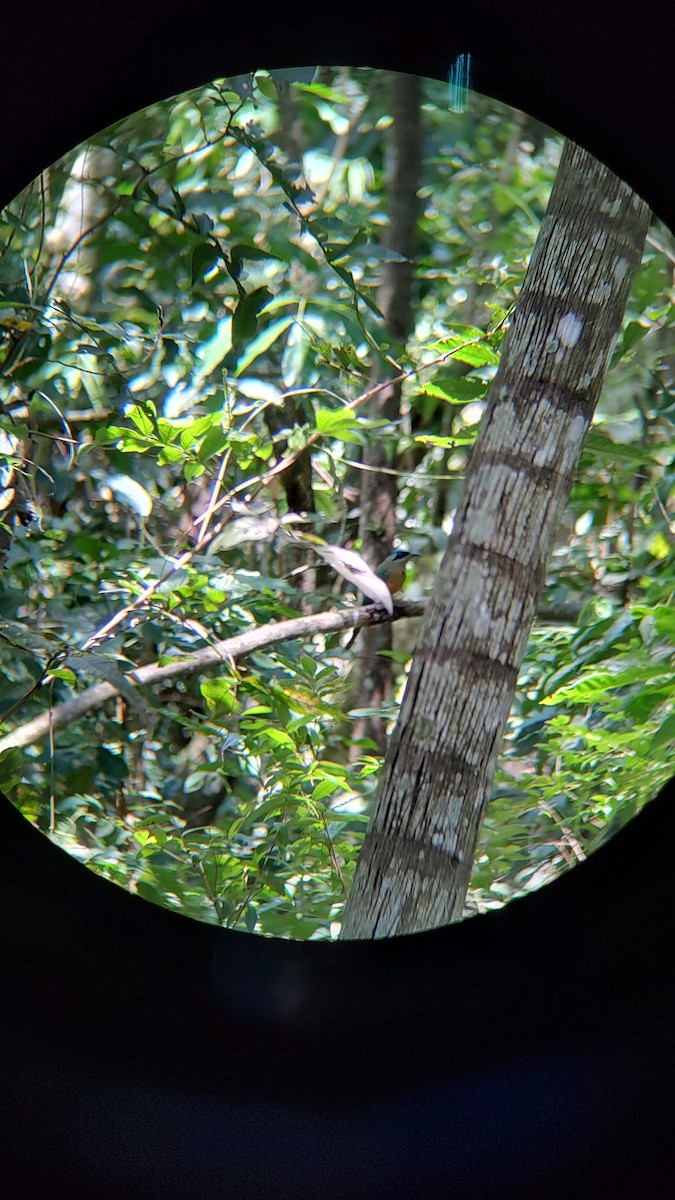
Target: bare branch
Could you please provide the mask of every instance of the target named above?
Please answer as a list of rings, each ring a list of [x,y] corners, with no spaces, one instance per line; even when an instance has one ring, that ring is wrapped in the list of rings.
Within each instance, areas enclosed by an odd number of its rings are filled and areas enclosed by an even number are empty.
[[[369,606],[335,612],[325,612],[256,627],[242,634],[221,641],[192,655],[161,666],[157,663],[149,664],[128,673],[125,678],[130,685],[137,687],[161,684],[242,658],[260,649],[280,642],[309,637],[318,633],[328,634],[402,618],[421,616],[424,611],[424,603],[397,603],[392,618],[381,608]],[[119,693],[112,684],[106,682],[95,685],[17,728],[0,740],[0,751],[31,745],[101,706]]]
[[[143,605],[163,582],[191,562],[196,553],[206,548],[224,528],[224,522],[220,521],[211,529],[203,528],[194,549],[186,551],[173,561],[166,575],[150,584],[131,602],[119,610],[102,626],[85,640],[80,649],[86,650],[102,640],[131,613]],[[254,496],[270,481],[290,468],[300,455],[324,436],[318,429],[308,439],[304,446],[281,459],[276,465],[257,476],[246,480],[232,488],[217,503],[215,498],[220,484],[221,471],[211,494],[207,512],[209,521],[224,506],[229,504],[243,490]],[[412,367],[393,379],[386,380],[372,387],[344,405],[347,410],[354,410],[384,389],[413,377],[422,371],[447,361],[465,347],[487,339],[488,335],[484,333],[466,340],[458,346],[427,363]]]

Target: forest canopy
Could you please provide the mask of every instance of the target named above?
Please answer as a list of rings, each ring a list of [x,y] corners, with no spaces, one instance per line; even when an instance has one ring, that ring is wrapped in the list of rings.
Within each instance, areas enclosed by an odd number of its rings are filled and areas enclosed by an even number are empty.
[[[362,549],[363,489],[371,448],[382,446],[395,491],[396,543],[415,554],[389,651],[393,695],[374,714],[387,725],[394,719],[414,645],[417,617],[444,549],[492,378],[555,178],[563,139],[526,115],[473,93],[462,113],[450,111],[446,84],[423,80],[415,261],[390,246],[393,114],[390,75],[376,70],[321,68],[303,73],[269,72],[214,83],[135,113],[48,168],[0,216],[0,556],[0,782],[22,813],[79,860],[134,893],[198,919],[276,936],[336,937],[381,763],[381,748],[362,728],[373,714],[353,688],[360,643],[352,627],[322,629],[315,616],[353,607],[354,591],[310,545]],[[654,221],[561,527],[512,710],[467,898],[466,915],[485,911],[540,885],[583,859],[642,808],[672,774],[675,621],[673,237]],[[381,316],[387,268],[408,264],[412,273],[411,332],[399,338]],[[221,641],[306,618],[306,631],[231,656],[218,650]],[[401,379],[398,418],[366,402],[384,377]],[[188,668],[140,686],[129,672],[180,663]],[[16,740],[26,723],[52,711],[56,719],[32,740]],[[101,699],[79,713],[73,699],[102,684]],[[207,669],[192,661],[207,648],[215,653]]]

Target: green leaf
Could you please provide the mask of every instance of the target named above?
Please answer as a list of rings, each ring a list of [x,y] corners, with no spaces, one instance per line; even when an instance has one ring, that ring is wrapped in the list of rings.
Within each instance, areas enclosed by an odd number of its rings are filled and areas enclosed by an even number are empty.
[[[464,345],[458,345],[456,349],[451,347],[452,352],[452,356],[455,360],[467,363],[475,367],[486,365],[498,365],[500,360],[498,355],[485,343],[470,344]]]
[[[665,745],[675,745],[675,713],[671,713],[659,727],[652,737],[649,749],[651,752]]]
[[[261,311],[271,298],[271,294],[268,288],[264,286],[240,297],[232,319],[232,355],[240,353],[242,345],[249,342],[255,337],[257,332],[258,318]]]
[[[267,72],[259,71],[255,73],[255,82],[258,89],[265,98],[272,101],[276,101],[277,97],[277,89],[273,79]]]
[[[230,260],[231,264],[236,270],[237,276],[241,268],[242,261],[246,259],[260,261],[278,261],[278,256],[268,250],[250,243],[238,243],[232,249],[230,255]]]
[[[174,463],[182,463],[185,457],[185,453],[180,447],[168,445],[163,447],[158,456],[157,461],[159,465],[164,465]]]
[[[296,386],[301,377],[310,344],[310,338],[306,329],[298,322],[292,322],[282,359],[282,378],[285,387],[290,389]]]
[[[206,468],[201,463],[195,462],[187,462],[184,469],[185,478],[188,483],[193,479],[198,478],[205,473]]]
[[[191,257],[191,268],[190,272],[191,284],[193,287],[197,281],[202,280],[215,264],[219,257],[217,249],[212,245],[208,243],[201,243],[193,249]]]
[[[466,378],[457,378],[445,377],[423,385],[421,390],[426,394],[439,398],[454,404],[463,404],[484,398],[487,390],[487,384],[483,381]]]
[[[157,430],[160,440],[166,445],[170,445],[178,439],[180,432],[180,426],[176,423],[165,418],[159,418],[157,422]]]
[[[100,445],[110,444],[129,435],[129,429],[120,426],[110,425],[97,429],[94,439],[95,444]]]
[[[464,445],[470,445],[475,442],[477,434],[460,437],[445,437],[433,435],[425,435],[417,436],[413,439],[415,442],[423,445],[436,446],[443,449],[451,450],[457,446]]]
[[[72,686],[76,683],[77,678],[74,672],[70,669],[66,667],[62,667],[60,668],[53,668],[50,673],[54,678],[62,680]]]
[[[663,605],[658,605],[652,612],[655,627],[658,633],[663,636],[668,638],[671,642],[675,644],[675,608]]]
[[[208,431],[220,423],[220,416],[213,414],[193,419],[180,433],[179,440],[181,447],[185,450],[189,449]]]
[[[584,453],[591,452],[615,461],[622,461],[637,467],[643,467],[649,464],[660,466],[658,460],[652,452],[645,448],[631,443],[619,443],[614,440],[598,426],[594,425],[588,433],[584,443]]]
[[[192,212],[192,221],[199,234],[204,236],[212,232],[214,228],[214,221],[206,212]]]
[[[229,314],[218,322],[215,334],[201,345],[196,354],[200,367],[197,379],[208,377],[223,360],[230,351],[232,344],[232,318]]]
[[[608,672],[597,672],[586,676],[574,684],[560,687],[550,695],[539,700],[542,705],[556,705],[568,700],[580,704],[593,703],[606,697],[607,693],[616,683],[615,676]]]
[[[645,722],[656,708],[668,702],[673,696],[674,689],[673,685],[644,687],[635,695],[629,699],[625,705],[624,711],[627,716],[641,723]]]
[[[229,679],[221,678],[205,680],[200,683],[200,691],[210,710],[222,709],[231,713],[240,710],[240,704],[235,694],[233,682]]]
[[[269,349],[280,336],[293,322],[293,317],[284,317],[274,322],[252,340],[238,358],[233,376],[238,377],[259,357]],[[257,317],[254,317],[253,329],[257,328]]]
[[[127,409],[126,414],[139,432],[146,436],[152,435],[155,431],[155,424],[145,407],[137,404]],[[128,430],[122,430],[123,433],[128,433]]]
[[[313,789],[312,798],[317,803],[327,797],[333,795],[336,791],[341,790],[342,786],[341,782],[336,779],[324,779]]]
[[[315,415],[317,433],[321,435],[335,437],[345,440],[349,440],[349,434],[359,426],[359,418],[352,409],[326,409],[318,408]]]
[[[2,214],[4,220],[15,228],[27,234],[31,233],[29,226],[9,209],[6,208]]]
[[[265,738],[274,745],[281,747],[285,747],[294,750],[296,749],[294,741],[285,730],[278,729],[271,727],[267,727],[264,731]]]
[[[652,251],[646,261],[641,264],[631,289],[630,305],[636,307],[639,312],[654,304],[659,296],[667,295],[667,290],[669,286],[669,269],[670,265],[661,254],[656,254]]]
[[[492,365],[499,365],[499,355],[488,345],[486,333],[468,325],[463,331],[461,327],[452,327],[461,331],[431,344],[428,349],[432,350],[438,355],[447,355],[459,361],[465,362],[473,366]]]

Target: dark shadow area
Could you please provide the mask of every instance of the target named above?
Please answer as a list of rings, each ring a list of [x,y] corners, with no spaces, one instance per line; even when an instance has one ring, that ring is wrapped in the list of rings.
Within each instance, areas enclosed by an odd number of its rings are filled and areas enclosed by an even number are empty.
[[[1,813],[3,935],[4,1149],[0,1173],[10,1173],[12,1196],[32,1195],[49,1177],[67,1180],[70,1196],[185,1197],[221,1187],[258,1196],[320,1194],[328,1196],[443,1194],[499,1197],[603,1194],[611,1178],[612,1196],[663,1195],[658,1185],[672,1158],[673,1113],[669,1099],[675,1055],[672,1015],[675,993],[669,961],[675,930],[671,901],[673,817],[664,793],[593,858],[540,892],[491,915],[414,937],[374,943],[298,943],[264,939],[194,923],[129,895],[80,866],[28,824],[3,797]]]
[[[12,1199],[61,1193],[77,1200],[186,1200],[199,1195],[354,1198],[438,1196],[486,1200],[665,1197],[672,1193],[674,1010],[673,809],[664,792],[588,861],[539,892],[491,915],[409,938],[369,944],[277,942],[197,924],[150,905],[97,877],[49,842],[0,797],[0,949],[2,966],[0,1187]],[[183,7],[118,5],[97,15],[82,4],[45,11],[32,2],[13,10],[1,85],[6,116],[2,205],[58,155],[124,114],[220,74],[299,62],[362,63],[444,77],[455,53],[472,51],[474,88],[525,110],[584,144],[644,195],[661,218],[673,225],[664,114],[670,112],[672,17],[664,2],[637,18],[610,5],[546,12],[513,6],[494,14],[451,15],[445,7],[394,11],[378,2],[368,9],[349,4],[330,17],[324,9],[234,10],[208,4],[192,15]]]
[[[503,10],[496,6],[488,13],[433,4],[415,10],[395,9],[382,0],[364,6],[348,0],[332,18],[330,8],[315,9],[311,21],[264,2],[252,22],[250,9],[233,7],[225,13],[221,4],[208,0],[200,6],[198,20],[190,21],[181,5],[166,0],[160,20],[154,7],[119,0],[113,8],[94,14],[79,0],[62,9],[32,0],[15,8],[6,36],[3,75],[0,87],[7,119],[3,138],[4,166],[0,206],[4,206],[46,166],[100,129],[153,102],[219,77],[257,69],[322,64],[366,65],[445,79],[458,53],[471,53],[471,87],[528,113],[580,143],[648,199],[656,214],[672,227],[673,203],[669,169],[660,159],[668,141],[658,115],[670,111],[672,6],[660,0],[639,11],[606,2],[587,7],[560,9],[550,21],[531,0],[520,0]]]

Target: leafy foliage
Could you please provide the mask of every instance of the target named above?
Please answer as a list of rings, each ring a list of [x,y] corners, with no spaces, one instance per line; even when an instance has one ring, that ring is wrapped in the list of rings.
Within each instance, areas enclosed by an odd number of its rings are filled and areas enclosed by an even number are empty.
[[[340,546],[355,540],[361,447],[378,437],[397,443],[400,530],[422,557],[410,595],[425,593],[446,539],[486,394],[555,174],[561,140],[522,115],[476,96],[465,114],[449,113],[443,85],[425,83],[425,145],[415,330],[406,347],[387,342],[377,304],[383,264],[397,259],[379,240],[387,218],[387,131],[392,121],[385,76],[376,71],[323,70],[291,85],[281,73],[220,81],[135,114],[49,168],[3,213],[0,294],[2,397],[0,436],[6,564],[0,584],[0,668],[4,679],[0,717],[6,730],[106,679],[120,694],[24,754],[9,748],[0,760],[4,785],[24,814],[89,866],[144,897],[202,919],[279,936],[326,937],[335,932],[363,833],[379,764],[366,743],[356,765],[347,762],[351,722],[348,689],[353,650],[334,634],[280,645],[208,674],[195,672],[154,690],[134,686],[128,672],[149,662],[167,663],[259,625],[330,606],[340,583],[282,534],[291,521]],[[672,238],[653,229],[550,570],[542,616],[532,635],[474,874],[469,910],[504,902],[578,860],[638,810],[667,777],[673,736],[673,470]],[[402,426],[365,418],[359,405],[381,362],[406,374]],[[310,504],[297,505],[289,479],[308,460]],[[403,666],[414,641],[402,623],[393,658]]]

